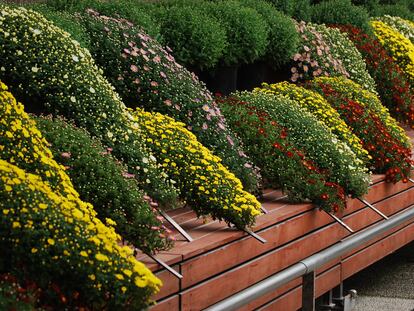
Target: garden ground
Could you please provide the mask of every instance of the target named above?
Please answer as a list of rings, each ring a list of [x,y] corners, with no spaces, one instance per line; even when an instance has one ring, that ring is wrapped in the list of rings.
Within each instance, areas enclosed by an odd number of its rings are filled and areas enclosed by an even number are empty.
[[[357,307],[354,311],[410,311],[414,310],[414,293],[413,289],[414,281],[414,242],[411,243],[352,277],[344,284],[347,289],[356,289],[358,293]]]

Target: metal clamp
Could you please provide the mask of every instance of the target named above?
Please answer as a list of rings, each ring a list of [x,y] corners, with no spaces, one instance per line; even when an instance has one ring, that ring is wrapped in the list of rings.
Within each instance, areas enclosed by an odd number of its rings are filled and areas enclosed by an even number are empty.
[[[363,199],[359,198],[358,199],[359,201],[363,203],[378,214],[383,218],[387,220],[388,219],[390,219],[387,216],[380,211],[367,201]]]
[[[158,209],[158,212],[174,227],[188,242],[192,242],[194,240],[180,225],[165,212],[161,209]]]
[[[347,230],[351,233],[354,233],[354,230],[349,227],[349,226],[336,216],[333,214],[326,211],[325,212],[330,216],[337,222]]]
[[[267,243],[267,240],[263,238],[257,234],[252,231],[248,229],[244,229],[244,231],[252,237],[259,241],[260,242],[264,244]]]
[[[182,279],[183,277],[182,275],[170,266],[163,261],[150,254],[145,254],[148,256],[156,262],[167,270],[172,274],[179,279]]]

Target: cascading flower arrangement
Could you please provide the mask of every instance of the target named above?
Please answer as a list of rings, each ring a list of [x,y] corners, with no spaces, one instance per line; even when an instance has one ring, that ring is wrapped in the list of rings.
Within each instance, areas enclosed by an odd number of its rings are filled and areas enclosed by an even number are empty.
[[[148,143],[153,144],[153,148],[159,156],[160,162],[169,175],[177,181],[177,185],[185,195],[185,200],[199,216],[210,215],[215,219],[223,220],[234,225],[241,230],[253,224],[256,216],[261,214],[260,204],[254,196],[244,191],[241,182],[223,165],[221,160],[200,143],[194,135],[186,129],[184,124],[162,114],[146,112],[138,108],[132,113],[137,123],[142,124],[142,133]]]
[[[346,77],[362,86],[365,89],[373,93],[377,94],[376,87],[376,83],[367,70],[366,65],[361,54],[345,33],[343,33],[337,29],[328,27],[324,25],[312,25],[322,36],[324,40],[328,45],[330,49],[330,52],[334,58],[340,61],[348,74]]]
[[[139,308],[144,307],[150,303],[149,298],[157,290],[161,283],[146,267],[132,256],[132,248],[119,246],[120,237],[115,232],[115,221],[105,218],[106,225],[98,219],[92,205],[81,201],[63,167],[54,160],[45,140],[35,124],[24,111],[23,105],[17,103],[4,84],[0,82],[0,160],[0,204],[2,212],[0,219],[0,273],[11,273],[21,280],[30,279],[44,289],[41,301],[51,303],[56,309],[73,308],[79,305],[120,308],[131,306]],[[53,283],[60,290],[52,292],[47,289]]]
[[[155,158],[144,143],[138,128],[131,125],[130,117],[126,112],[124,105],[113,88],[105,79],[95,64],[89,52],[85,49],[81,48],[77,42],[71,39],[69,34],[63,31],[47,20],[38,13],[24,8],[16,8],[0,5],[0,58],[3,60],[0,67],[0,79],[7,83],[14,95],[22,101],[31,104],[26,107],[27,111],[49,112],[55,115],[60,114],[73,121],[79,126],[83,127],[100,140],[105,147],[112,148],[114,156],[128,165],[129,173],[134,174],[139,183],[139,186],[154,198],[166,204],[174,203],[178,192],[171,184],[166,175],[158,165]]]
[[[0,273],[10,273],[20,280],[30,279],[43,289],[39,304],[49,305],[54,309],[74,309],[81,306],[102,309],[139,309],[147,307],[150,303],[150,296],[158,291],[161,282],[141,263],[134,258],[132,248],[118,246],[119,237],[110,225],[112,221],[108,219],[108,227],[95,217],[92,206],[75,197],[63,196],[51,189],[48,182],[43,181],[38,175],[30,174],[0,158],[0,199],[2,212],[0,216],[0,250],[2,254],[0,261]]]
[[[128,173],[128,168],[111,155],[111,148],[104,148],[99,140],[91,138],[87,131],[80,129],[60,118],[49,117],[35,117],[36,125],[46,139],[53,156],[60,164],[65,166],[68,175],[83,201],[91,203],[95,208],[98,218],[103,221],[108,217],[116,222],[115,229],[122,237],[137,248],[146,253],[153,253],[157,251],[167,249],[171,244],[169,237],[170,230],[163,225],[163,219],[156,209],[150,205],[150,198],[140,191],[133,175]]]
[[[316,29],[315,25],[310,23],[300,22],[295,25],[300,36],[299,51],[293,57],[293,65],[291,69],[291,76],[290,80],[293,82],[308,80],[320,76],[345,76],[349,77],[349,75],[341,60],[337,59],[332,53],[331,48],[321,33]]]
[[[326,210],[336,210],[344,208],[344,195],[360,196],[366,193],[369,180],[367,170],[346,144],[342,142],[323,124],[307,111],[285,96],[278,96],[261,92],[250,93],[244,92],[233,94],[227,98],[219,99],[220,106],[233,128],[243,140],[251,156],[256,159],[256,164],[261,168],[268,183],[282,187],[292,199],[309,199],[316,203]]]
[[[334,25],[341,30],[347,33],[349,37],[364,57],[369,72],[376,82],[378,93],[382,103],[388,108],[392,116],[399,121],[407,124],[411,127],[414,127],[414,92],[410,87],[410,83],[403,72],[394,60],[383,47],[379,41],[355,27],[346,25]]]
[[[383,46],[389,53],[398,64],[403,71],[406,75],[412,87],[414,87],[414,44],[407,38],[392,27],[380,21],[372,20],[370,23],[373,29],[374,33],[376,37]]]
[[[389,115],[385,107],[381,107],[378,99],[375,95],[363,90],[362,88],[353,82],[342,78],[318,78],[305,84],[307,87],[320,93],[339,113],[345,122],[352,128],[354,133],[361,139],[364,148],[369,152],[372,157],[371,164],[376,173],[385,173],[387,182],[396,182],[400,180],[407,182],[410,173],[412,161],[410,144],[405,133]]]
[[[406,20],[400,17],[396,16],[385,15],[380,17],[375,18],[375,20],[380,21],[390,26],[400,33],[404,35],[407,38],[414,44],[414,23],[408,20]]]
[[[279,187],[288,195],[289,200],[299,202],[309,200],[319,206],[322,210],[336,212],[345,208],[345,190],[335,182],[330,182],[325,170],[319,169],[317,165],[307,157],[306,152],[297,148],[291,141],[290,134],[287,128],[278,124],[267,112],[256,107],[252,103],[242,101],[236,97],[232,96],[228,98],[217,98],[222,110],[227,116],[230,126],[240,135],[247,147],[247,152],[256,160],[256,164],[260,167],[266,186]]]
[[[184,122],[189,130],[193,132],[201,143],[223,159],[223,163],[240,179],[247,190],[253,192],[257,191],[260,178],[257,171],[250,164],[250,160],[244,155],[240,141],[228,127],[224,118],[206,87],[195,75],[176,62],[169,48],[164,49],[158,42],[149,36],[140,28],[125,20],[103,16],[92,10],[88,10],[87,14],[80,19],[94,43],[91,47],[91,52],[97,63],[101,65],[104,70],[106,76],[120,94],[127,105],[134,108],[138,107],[168,115],[179,121]]]
[[[272,84],[263,83],[261,88],[256,88],[254,92],[263,92],[269,94],[281,95],[290,98],[295,103],[312,113],[317,119],[321,121],[340,139],[347,144],[360,160],[366,163],[369,161],[370,157],[368,152],[362,146],[360,139],[355,135],[352,132],[348,125],[343,121],[338,113],[320,94],[288,82],[280,82],[282,83]]]

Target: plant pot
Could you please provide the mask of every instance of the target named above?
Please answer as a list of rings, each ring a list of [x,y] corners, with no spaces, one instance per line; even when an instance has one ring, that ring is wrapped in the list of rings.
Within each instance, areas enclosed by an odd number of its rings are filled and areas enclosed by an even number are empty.
[[[213,70],[200,72],[199,78],[206,84],[208,89],[214,93],[219,93],[223,95],[227,95],[233,92],[237,89],[237,85],[238,65],[232,66],[224,66],[218,67]]]
[[[270,66],[266,62],[262,61],[258,61],[250,64],[245,64],[240,67],[238,72],[237,87],[238,90],[251,90],[256,87],[260,86],[262,82],[268,82],[269,70],[271,70]]]

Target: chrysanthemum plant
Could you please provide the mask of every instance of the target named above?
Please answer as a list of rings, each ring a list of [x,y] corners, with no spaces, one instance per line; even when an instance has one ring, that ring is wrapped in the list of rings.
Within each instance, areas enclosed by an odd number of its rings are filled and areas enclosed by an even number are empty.
[[[252,158],[256,159],[256,163],[263,171],[263,175],[268,184],[281,187],[292,199],[299,200],[309,199],[327,211],[337,211],[345,206],[345,195],[360,196],[366,192],[369,179],[367,171],[359,160],[346,144],[342,142],[323,124],[307,111],[285,96],[278,96],[261,92],[251,93],[243,92],[234,94],[227,98],[219,99],[220,106],[228,119],[230,124],[243,140]]]
[[[370,165],[373,170],[378,173],[386,173],[386,181],[395,182],[401,180],[407,183],[410,172],[412,163],[411,156],[411,146],[405,133],[398,125],[395,120],[390,117],[386,108],[381,105],[377,97],[373,94],[363,90],[361,87],[349,80],[338,78],[319,78],[307,83],[307,87],[320,93],[339,113],[344,121],[353,129],[353,133],[360,138],[364,148],[369,152],[372,158]]]

